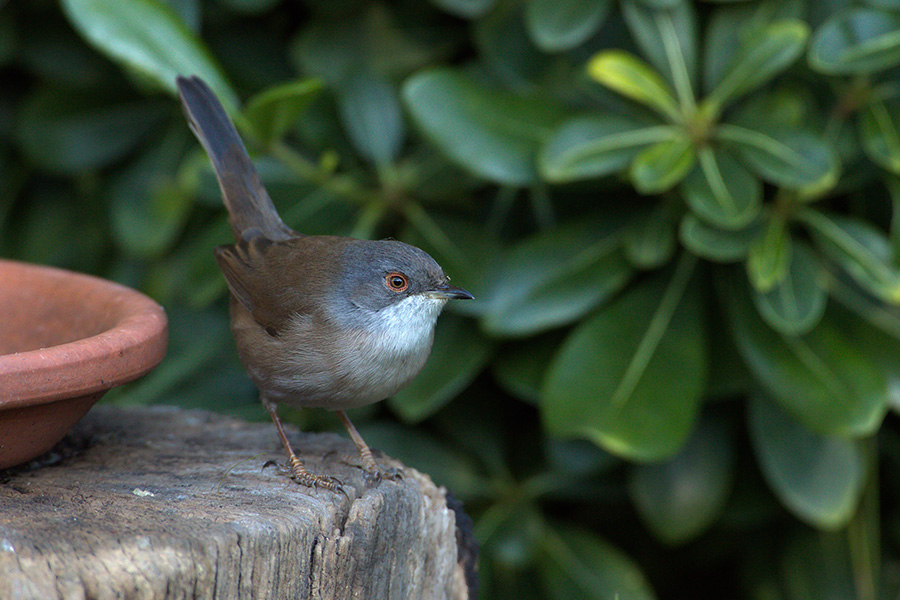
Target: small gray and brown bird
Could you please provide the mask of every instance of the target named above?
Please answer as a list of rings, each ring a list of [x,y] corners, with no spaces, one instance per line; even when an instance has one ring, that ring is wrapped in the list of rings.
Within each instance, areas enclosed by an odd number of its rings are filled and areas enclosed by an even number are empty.
[[[275,407],[281,403],[297,407],[318,407],[336,411],[359,450],[363,468],[378,479],[387,474],[378,467],[371,451],[343,411],[385,399],[409,383],[423,367],[430,352],[437,317],[449,299],[472,299],[471,293],[453,286],[436,261],[421,249],[395,240],[372,241],[333,236],[306,236],[293,231],[282,222],[230,118],[210,88],[197,77],[178,77],[177,85],[189,124],[210,158],[228,211],[235,244],[218,247],[215,254],[230,291],[231,326],[240,358],[260,392],[260,398],[274,422],[288,457],[293,480],[306,486],[340,490],[340,482],[331,477],[309,473],[291,448]]]

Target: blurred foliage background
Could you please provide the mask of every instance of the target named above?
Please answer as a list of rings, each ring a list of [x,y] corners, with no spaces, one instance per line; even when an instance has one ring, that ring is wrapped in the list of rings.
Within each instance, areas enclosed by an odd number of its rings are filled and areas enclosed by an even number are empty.
[[[198,74],[209,82],[232,111],[287,224],[301,232],[399,238],[426,248],[477,301],[452,304],[440,321],[432,359],[416,382],[389,401],[354,414],[369,443],[429,473],[465,502],[481,542],[481,598],[869,600],[900,598],[900,274],[900,1],[896,0],[428,0],[128,0],[0,1],[0,255],[97,274],[142,290],[164,304],[171,321],[170,355],[153,374],[109,397],[121,404],[171,403],[265,419],[229,339],[224,286],[211,250],[230,239],[215,180],[173,97],[175,74]],[[320,410],[289,414],[303,429],[340,429],[336,419]]]

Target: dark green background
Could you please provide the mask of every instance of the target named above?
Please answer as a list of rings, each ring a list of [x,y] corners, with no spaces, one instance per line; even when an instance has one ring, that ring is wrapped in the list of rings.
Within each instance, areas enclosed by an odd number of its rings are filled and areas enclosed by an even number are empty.
[[[151,375],[107,396],[119,404],[170,403],[265,419],[228,332],[225,287],[211,251],[230,237],[214,179],[174,97],[174,75],[197,73],[211,84],[233,115],[287,224],[301,232],[399,238],[426,248],[478,300],[451,305],[440,320],[432,358],[417,380],[393,399],[352,414],[369,443],[430,474],[465,502],[481,545],[482,598],[606,599],[895,600],[900,582],[900,310],[900,225],[900,1],[766,0],[691,2],[680,0],[304,0],[66,0],[0,1],[0,256],[94,273],[140,289],[164,305],[170,318],[170,354]],[[340,429],[325,411],[284,412],[306,430]]]

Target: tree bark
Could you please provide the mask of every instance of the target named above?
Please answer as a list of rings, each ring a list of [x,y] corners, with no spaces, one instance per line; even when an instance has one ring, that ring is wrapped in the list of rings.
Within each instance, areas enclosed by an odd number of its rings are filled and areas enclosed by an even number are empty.
[[[246,599],[462,599],[473,597],[474,554],[457,524],[468,519],[448,507],[446,493],[427,477],[388,458],[379,459],[383,466],[403,468],[403,479],[370,483],[355,463],[355,446],[337,434],[291,434],[292,442],[311,472],[333,475],[342,481],[347,495],[299,486],[275,468],[261,469],[267,459],[285,460],[271,424],[253,424],[205,412],[163,407],[128,409],[100,406],[92,410],[49,459],[50,463],[0,472],[0,599],[165,599],[188,598]]]

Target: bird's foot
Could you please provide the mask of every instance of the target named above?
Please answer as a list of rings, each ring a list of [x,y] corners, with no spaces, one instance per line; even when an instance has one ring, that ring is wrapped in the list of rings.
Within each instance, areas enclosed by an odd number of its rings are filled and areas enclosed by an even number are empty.
[[[365,479],[368,485],[373,486],[378,484],[383,480],[397,481],[403,478],[403,471],[398,468],[384,468],[378,465],[374,458],[367,460],[361,456],[357,457],[343,456],[340,462],[359,469],[363,471],[365,475]]]
[[[400,469],[391,467],[386,469],[375,464],[372,466],[363,466],[359,467],[365,472],[365,478],[368,484],[372,485],[376,485],[383,480],[397,481],[403,478],[403,471]]]
[[[295,457],[291,457],[289,466],[283,466],[272,460],[266,462],[263,468],[270,466],[276,466],[281,474],[288,476],[297,484],[316,489],[320,488],[342,494],[347,497],[349,497],[343,487],[343,482],[336,478],[331,476],[313,474],[306,470],[302,463]]]

